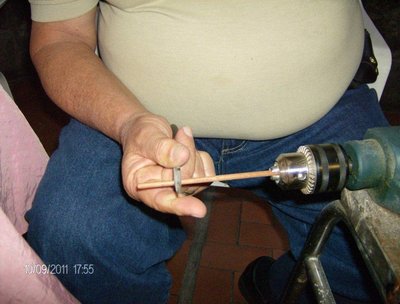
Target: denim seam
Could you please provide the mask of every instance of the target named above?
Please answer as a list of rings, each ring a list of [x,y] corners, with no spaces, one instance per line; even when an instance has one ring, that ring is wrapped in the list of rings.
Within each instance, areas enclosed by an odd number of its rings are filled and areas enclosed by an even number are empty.
[[[222,153],[220,156],[217,165],[218,163],[218,169],[217,169],[219,174],[223,174],[224,173],[223,171],[223,167],[222,169],[223,165],[223,162],[224,164]]]
[[[222,156],[225,155],[233,153],[242,151],[245,147],[246,146],[248,141],[244,140],[240,142],[240,144],[234,147],[230,148],[224,148],[223,146],[221,153]]]

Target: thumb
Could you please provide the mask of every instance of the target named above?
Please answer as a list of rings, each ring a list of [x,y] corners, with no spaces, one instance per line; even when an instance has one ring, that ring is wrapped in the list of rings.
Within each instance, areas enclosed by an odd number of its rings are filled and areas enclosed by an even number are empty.
[[[182,144],[171,138],[167,137],[160,137],[148,141],[148,145],[146,145],[147,157],[163,167],[170,168],[183,166],[189,159],[190,155],[189,149]]]

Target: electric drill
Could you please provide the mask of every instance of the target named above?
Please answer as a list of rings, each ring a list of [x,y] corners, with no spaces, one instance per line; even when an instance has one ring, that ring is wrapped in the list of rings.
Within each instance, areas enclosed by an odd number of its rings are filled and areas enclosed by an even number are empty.
[[[345,187],[350,190],[366,189],[374,200],[392,211],[400,213],[400,126],[369,129],[362,140],[349,141],[342,144],[321,144],[300,146],[296,153],[286,153],[279,155],[271,169],[274,174],[271,178],[276,182],[279,187],[286,190],[297,189],[306,194],[334,191],[340,191]]]

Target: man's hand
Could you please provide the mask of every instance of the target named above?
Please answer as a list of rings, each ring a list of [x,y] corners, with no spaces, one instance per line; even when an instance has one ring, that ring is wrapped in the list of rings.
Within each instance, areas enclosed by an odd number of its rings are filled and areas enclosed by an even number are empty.
[[[181,216],[185,215],[197,217],[203,217],[206,213],[206,208],[200,200],[192,196],[206,187],[196,186],[182,189],[188,196],[177,196],[173,188],[160,188],[144,190],[137,190],[137,185],[144,182],[158,180],[173,180],[172,168],[181,167],[182,178],[209,176],[215,175],[213,161],[207,153],[196,150],[191,130],[187,126],[179,129],[174,139],[172,138],[172,131],[168,122],[164,119],[153,114],[145,113],[128,120],[123,126],[121,134],[121,142],[123,147],[122,174],[125,189],[132,198],[143,202],[152,208],[162,212],[172,213]]]

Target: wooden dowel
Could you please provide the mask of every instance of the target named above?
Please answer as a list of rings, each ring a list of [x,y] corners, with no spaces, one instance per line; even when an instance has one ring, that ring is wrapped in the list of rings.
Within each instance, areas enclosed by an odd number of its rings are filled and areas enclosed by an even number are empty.
[[[266,170],[264,171],[257,171],[240,173],[219,175],[206,177],[183,179],[181,183],[183,185],[191,185],[196,184],[211,183],[217,181],[223,181],[244,179],[273,176],[275,174],[270,170]],[[174,180],[170,181],[163,181],[149,182],[138,184],[137,188],[138,190],[149,189],[153,188],[174,186]]]

